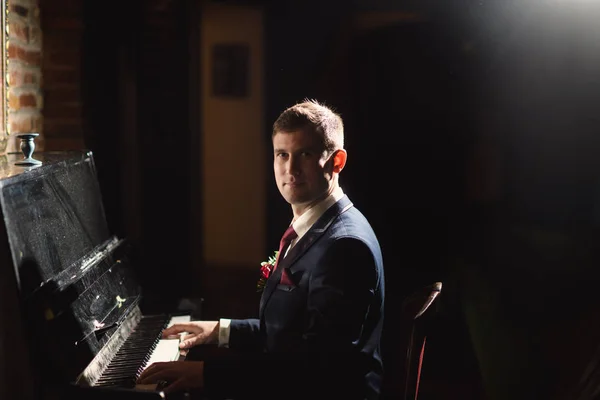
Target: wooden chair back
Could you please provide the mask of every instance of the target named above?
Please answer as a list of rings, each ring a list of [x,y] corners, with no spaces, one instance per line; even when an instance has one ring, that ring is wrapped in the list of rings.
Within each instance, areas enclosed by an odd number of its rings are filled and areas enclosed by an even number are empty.
[[[433,306],[442,290],[442,282],[435,282],[416,291],[404,300],[402,307],[403,316],[405,321],[411,321],[409,341],[407,348],[405,371],[406,371],[405,381],[404,400],[417,400],[426,341],[429,334],[434,325],[434,316],[437,308]]]

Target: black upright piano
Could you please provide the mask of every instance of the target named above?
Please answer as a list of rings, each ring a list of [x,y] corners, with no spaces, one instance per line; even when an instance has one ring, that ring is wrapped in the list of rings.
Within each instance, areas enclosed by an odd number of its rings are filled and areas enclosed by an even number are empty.
[[[135,384],[136,377],[152,362],[182,359],[186,356],[178,350],[178,339],[161,339],[161,332],[171,323],[190,320],[190,314],[146,315],[141,308],[142,292],[135,276],[127,241],[110,233],[105,216],[92,152],[87,151],[44,152],[33,155],[42,165],[24,166],[14,165],[24,157],[18,154],[9,154],[0,158],[0,200],[2,219],[0,228],[0,399],[51,400],[60,399],[138,399],[168,398],[159,386],[141,387]]]

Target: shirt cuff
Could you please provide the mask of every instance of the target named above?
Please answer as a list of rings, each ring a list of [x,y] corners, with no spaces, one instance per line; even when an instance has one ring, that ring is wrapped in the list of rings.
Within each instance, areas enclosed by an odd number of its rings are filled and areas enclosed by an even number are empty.
[[[219,320],[218,345],[218,347],[229,347],[230,327],[231,320],[223,318]]]

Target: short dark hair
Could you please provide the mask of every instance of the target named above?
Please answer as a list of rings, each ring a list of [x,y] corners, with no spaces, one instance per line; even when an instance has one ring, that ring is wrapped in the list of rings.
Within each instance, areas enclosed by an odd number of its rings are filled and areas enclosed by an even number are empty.
[[[296,104],[284,110],[273,124],[273,130],[272,135],[281,132],[293,132],[299,130],[309,129],[318,134],[323,140],[324,149],[329,152],[344,148],[344,133],[342,117],[331,108],[313,99],[305,99],[304,101]]]

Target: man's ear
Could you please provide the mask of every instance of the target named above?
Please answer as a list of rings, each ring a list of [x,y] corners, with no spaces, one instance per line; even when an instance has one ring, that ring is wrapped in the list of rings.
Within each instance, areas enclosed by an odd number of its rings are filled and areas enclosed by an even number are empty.
[[[338,173],[340,173],[345,166],[347,159],[347,154],[346,150],[342,149],[338,149],[333,156],[333,172]]]

